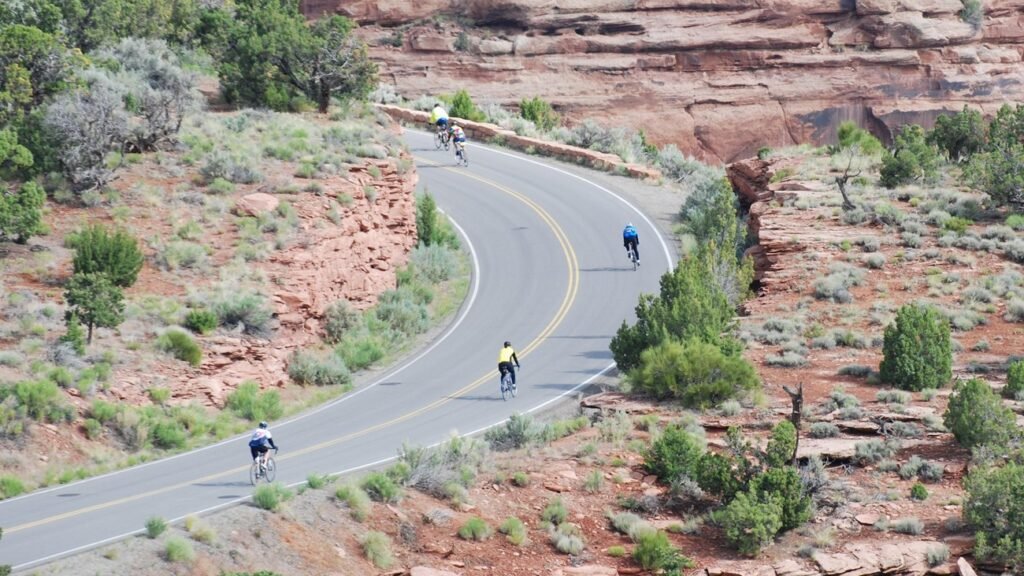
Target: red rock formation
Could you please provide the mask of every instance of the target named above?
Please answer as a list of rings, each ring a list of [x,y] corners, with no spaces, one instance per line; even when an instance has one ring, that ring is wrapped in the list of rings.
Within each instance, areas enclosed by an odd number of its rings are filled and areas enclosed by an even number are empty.
[[[354,308],[363,309],[375,303],[380,293],[395,286],[395,270],[406,263],[416,240],[414,191],[418,179],[414,171],[400,174],[395,158],[388,158],[352,168],[348,174],[321,181],[325,188],[322,195],[300,194],[288,198],[300,219],[300,231],[288,246],[276,252],[260,266],[274,288],[270,300],[278,322],[273,341],[237,336],[214,336],[204,342],[205,355],[199,375],[178,372],[174,387],[176,399],[198,399],[210,405],[223,405],[227,395],[243,381],[254,380],[264,387],[285,385],[287,381],[287,360],[294,351],[320,342],[322,338],[320,321],[327,307],[338,300],[347,300]],[[124,381],[118,388],[124,398],[143,397],[148,383]],[[239,209],[258,210],[268,207],[258,202],[260,194],[252,194],[239,200]],[[353,201],[340,212],[337,225],[328,214],[340,204],[333,199],[348,195]],[[376,194],[367,197],[366,190],[375,190]]]
[[[675,142],[684,150],[716,162],[751,156],[761,146],[783,146],[801,142],[832,143],[839,120],[855,120],[884,138],[906,121],[929,125],[940,112],[958,110],[966,103],[991,111],[1005,101],[1023,101],[1024,0],[986,0],[984,22],[979,31],[961,20],[961,0],[540,0],[430,0],[412,3],[395,0],[304,0],[306,14],[343,13],[361,22],[358,33],[373,46],[371,53],[380,65],[382,80],[410,98],[465,87],[477,101],[514,104],[524,97],[539,96],[553,103],[570,122],[589,117],[640,127],[657,143]],[[390,44],[398,25],[404,31],[402,48]]]

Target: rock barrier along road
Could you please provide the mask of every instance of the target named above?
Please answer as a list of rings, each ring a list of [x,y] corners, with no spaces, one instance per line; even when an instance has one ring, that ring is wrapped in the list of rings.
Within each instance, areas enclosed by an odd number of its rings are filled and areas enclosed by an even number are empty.
[[[416,159],[421,182],[458,226],[475,267],[468,297],[450,325],[435,339],[372,382],[336,400],[271,427],[283,449],[278,455],[278,482],[300,485],[310,473],[348,474],[388,462],[403,443],[432,445],[455,433],[475,433],[506,420],[512,412],[529,413],[571,394],[614,365],[607,345],[622,321],[631,318],[640,292],[656,292],[660,275],[674,263],[670,248],[648,219],[616,193],[571,172],[530,157],[470,143],[471,166],[456,168],[452,152],[435,151],[429,134],[409,130],[405,136]],[[157,515],[173,522],[249,500],[253,490],[248,481],[249,451],[244,437],[236,437],[217,444],[101,476],[43,490],[0,502],[0,561],[20,572],[58,558],[142,532],[146,519]],[[513,341],[522,364],[518,397],[505,402],[498,393],[497,354],[503,340]],[[621,244],[621,229],[630,220],[640,229],[642,265],[635,273]]]

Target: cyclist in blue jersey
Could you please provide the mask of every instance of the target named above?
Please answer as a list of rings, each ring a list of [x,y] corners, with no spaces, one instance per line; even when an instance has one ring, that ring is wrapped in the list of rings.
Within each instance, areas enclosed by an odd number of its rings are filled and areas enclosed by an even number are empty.
[[[633,255],[638,265],[640,260],[638,251],[639,239],[637,229],[629,222],[623,230],[623,244],[627,252],[627,256]]]

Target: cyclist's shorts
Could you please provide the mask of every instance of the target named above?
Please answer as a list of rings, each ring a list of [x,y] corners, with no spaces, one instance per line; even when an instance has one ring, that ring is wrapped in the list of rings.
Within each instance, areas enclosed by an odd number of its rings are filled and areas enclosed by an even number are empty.
[[[453,138],[453,141],[457,143],[464,143],[466,142],[466,138],[464,137],[455,137],[457,138]]]
[[[436,125],[439,127],[443,127],[447,126],[448,122],[448,118],[441,118],[436,121]]]

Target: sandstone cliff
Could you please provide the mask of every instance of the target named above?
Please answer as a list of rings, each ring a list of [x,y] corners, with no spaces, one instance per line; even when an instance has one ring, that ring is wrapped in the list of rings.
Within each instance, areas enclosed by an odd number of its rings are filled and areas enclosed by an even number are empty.
[[[672,142],[711,161],[729,161],[754,154],[758,147],[832,141],[839,120],[854,120],[885,138],[904,122],[931,123],[939,112],[959,110],[965,103],[991,111],[1006,101],[1024,101],[1024,0],[986,0],[980,27],[965,23],[962,0],[501,0],[303,0],[306,14],[340,13],[356,19],[381,69],[381,79],[409,98],[466,87],[476,100],[512,104],[524,97],[539,96],[553,103],[571,122],[588,116],[643,129],[658,143]]]

